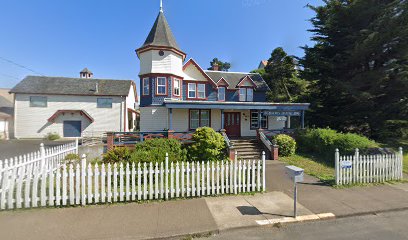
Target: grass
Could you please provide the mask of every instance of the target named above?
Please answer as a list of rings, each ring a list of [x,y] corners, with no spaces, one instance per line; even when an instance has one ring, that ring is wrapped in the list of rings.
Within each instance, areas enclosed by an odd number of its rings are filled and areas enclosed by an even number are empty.
[[[331,185],[335,185],[335,173],[334,168],[328,165],[318,158],[309,154],[298,153],[298,154],[288,157],[280,157],[280,161],[284,162],[290,165],[294,165],[304,169],[306,174],[313,176],[317,178],[321,181],[327,184]]]

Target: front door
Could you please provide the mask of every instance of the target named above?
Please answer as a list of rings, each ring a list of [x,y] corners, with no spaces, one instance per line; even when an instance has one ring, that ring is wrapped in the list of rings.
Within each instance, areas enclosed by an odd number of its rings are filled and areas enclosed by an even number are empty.
[[[64,137],[81,137],[81,121],[64,121],[63,124],[63,131]]]
[[[228,136],[233,137],[240,137],[241,135],[240,115],[240,113],[238,112],[228,112],[224,113],[224,127]]]

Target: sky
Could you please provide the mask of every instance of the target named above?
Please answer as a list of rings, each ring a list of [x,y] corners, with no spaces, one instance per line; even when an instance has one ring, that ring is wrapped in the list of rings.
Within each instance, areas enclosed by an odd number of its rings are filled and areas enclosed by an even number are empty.
[[[0,88],[11,88],[28,75],[78,77],[80,70],[87,66],[93,73],[95,78],[121,79],[133,79],[138,85],[139,61],[135,52],[144,42],[159,12],[160,0],[17,0],[0,0]],[[165,15],[180,47],[187,55],[187,60],[192,57],[205,69],[209,67],[209,62],[215,57],[231,63],[231,71],[245,72],[256,69],[261,59],[268,59],[273,49],[282,46],[290,55],[303,56],[301,46],[314,44],[310,41],[311,34],[306,30],[312,28],[309,19],[313,17],[313,12],[305,6],[323,4],[320,0],[163,0]]]

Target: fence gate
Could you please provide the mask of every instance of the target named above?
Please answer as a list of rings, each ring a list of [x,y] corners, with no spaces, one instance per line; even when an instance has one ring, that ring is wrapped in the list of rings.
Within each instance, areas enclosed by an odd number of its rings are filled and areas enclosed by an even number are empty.
[[[335,165],[336,185],[346,185],[360,183],[379,183],[396,180],[402,180],[403,176],[403,151],[400,147],[398,153],[392,154],[364,155],[360,155],[359,150],[356,148],[354,155],[348,155],[340,156],[339,150],[336,148],[335,157]]]

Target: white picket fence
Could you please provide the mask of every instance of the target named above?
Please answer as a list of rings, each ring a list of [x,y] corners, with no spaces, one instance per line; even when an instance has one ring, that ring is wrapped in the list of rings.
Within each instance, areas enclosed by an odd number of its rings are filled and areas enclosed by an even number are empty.
[[[395,154],[373,155],[360,155],[359,151],[357,148],[354,155],[346,156],[340,156],[339,150],[336,148],[335,157],[335,165],[336,185],[347,185],[361,183],[382,183],[388,181],[399,180],[403,180],[403,152],[402,148],[399,148],[399,152]]]
[[[14,168],[12,172],[6,171],[2,188],[8,190],[0,192],[0,209],[30,208],[52,206],[80,205],[158,199],[169,199],[183,197],[195,197],[228,194],[235,194],[247,192],[265,191],[265,153],[262,160],[215,162],[184,162],[170,163],[167,156],[164,162],[152,164],[110,164],[94,165],[86,163],[86,158],[84,154],[80,164],[63,164],[55,171],[42,171],[36,167],[32,173],[18,175],[17,172],[28,173],[24,169],[26,165]]]
[[[61,163],[68,154],[78,154],[78,139],[74,142],[65,144],[49,148],[45,148],[43,143],[40,144],[40,150],[36,152],[29,153],[12,158],[3,160],[0,160],[0,194],[7,188],[4,184],[5,175],[10,176],[14,175],[16,180],[23,176],[23,181],[27,175],[29,176],[35,172],[33,171],[51,171],[55,170],[60,167]]]

